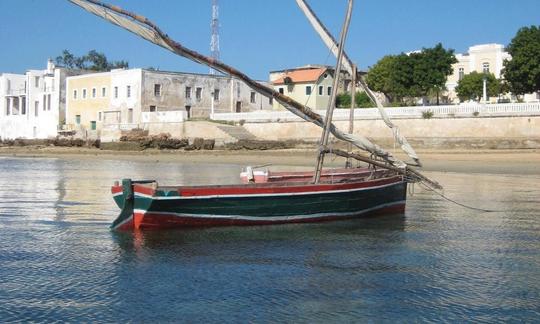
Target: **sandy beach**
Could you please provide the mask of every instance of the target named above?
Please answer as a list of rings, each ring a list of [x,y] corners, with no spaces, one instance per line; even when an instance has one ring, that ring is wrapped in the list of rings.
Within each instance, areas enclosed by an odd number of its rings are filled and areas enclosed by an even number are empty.
[[[113,159],[171,163],[175,162],[196,163],[222,163],[229,164],[291,166],[304,166],[309,167],[313,165],[315,154],[314,150],[298,149],[253,151],[243,150],[183,151],[179,150],[111,151],[93,148],[57,147],[30,147],[0,147],[0,156],[35,157],[54,157],[68,159],[72,158],[85,159]],[[540,175],[540,150],[478,150],[472,151],[444,150],[426,150],[417,152],[423,162],[423,171],[474,173]],[[328,156],[325,165],[334,167],[343,165],[343,159]],[[401,154],[395,153],[398,157],[404,158]]]

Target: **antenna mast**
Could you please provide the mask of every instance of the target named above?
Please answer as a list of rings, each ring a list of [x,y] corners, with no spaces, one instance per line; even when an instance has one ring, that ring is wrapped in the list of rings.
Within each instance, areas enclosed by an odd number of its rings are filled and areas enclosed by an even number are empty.
[[[218,61],[220,58],[219,32],[219,11],[218,0],[212,0],[212,9],[211,32],[212,30],[210,46],[211,52],[211,59]],[[211,68],[209,73],[213,75],[217,72]]]

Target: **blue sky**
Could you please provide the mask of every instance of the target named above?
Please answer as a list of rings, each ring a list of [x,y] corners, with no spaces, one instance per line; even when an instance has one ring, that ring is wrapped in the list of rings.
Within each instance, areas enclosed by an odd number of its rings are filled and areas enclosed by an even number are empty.
[[[484,43],[500,43],[506,45],[520,27],[540,24],[540,0],[454,0],[450,1],[430,0],[356,0],[355,7],[346,49],[352,59],[364,70],[386,54],[394,54],[432,46],[439,42],[457,52],[465,52],[469,46]],[[2,19],[0,30],[0,71],[21,73],[30,68],[44,69],[47,57],[57,57],[65,48],[80,56],[92,49],[104,52],[110,60],[128,60],[131,67],[154,67],[164,70],[196,72],[206,73],[208,69],[176,56],[90,14],[64,0],[0,0]],[[333,59],[296,5],[295,0],[220,0],[221,56],[223,61],[258,79],[268,79],[268,71],[309,64],[335,64]],[[209,55],[211,0],[108,0],[112,3],[150,18],[174,39],[195,50]],[[337,35],[344,15],[346,0],[310,0],[310,4],[330,30]]]

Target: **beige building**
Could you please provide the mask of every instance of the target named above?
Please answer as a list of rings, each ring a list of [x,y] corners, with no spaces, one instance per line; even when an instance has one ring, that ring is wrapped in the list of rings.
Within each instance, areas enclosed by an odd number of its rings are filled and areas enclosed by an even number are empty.
[[[334,71],[331,67],[316,65],[310,65],[302,67],[287,70],[275,71],[270,72],[270,80],[275,90],[290,97],[299,102],[306,105],[312,109],[321,110],[327,109],[328,103],[332,90],[334,79]],[[351,78],[346,73],[342,72],[341,79],[344,81],[339,83],[339,92],[343,92],[347,88]],[[284,109],[284,107],[275,101],[272,109]]]
[[[143,69],[117,69],[109,72],[93,73],[66,78],[67,98],[66,129],[75,130],[85,137],[99,137],[103,128],[127,130],[135,128],[146,128],[150,123],[157,127],[161,123],[165,124],[180,123],[190,118],[207,117],[214,113],[227,112],[243,112],[257,110],[269,110],[272,106],[271,99],[262,96],[237,79],[227,76],[159,71]]]
[[[110,72],[104,72],[102,73],[93,73],[84,75],[68,77],[66,83],[67,95],[66,102],[67,106],[66,117],[67,124],[73,129],[96,131],[102,127],[104,112],[108,111],[110,106],[110,97],[111,79]]]

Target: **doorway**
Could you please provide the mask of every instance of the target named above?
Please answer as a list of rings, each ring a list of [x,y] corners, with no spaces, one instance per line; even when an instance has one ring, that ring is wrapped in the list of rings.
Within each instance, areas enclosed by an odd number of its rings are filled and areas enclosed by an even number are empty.
[[[236,104],[236,112],[239,113],[241,112],[242,104],[242,102],[241,101],[237,101]]]
[[[188,120],[190,117],[191,119],[191,106],[187,105],[186,104],[185,108],[187,115]]]

